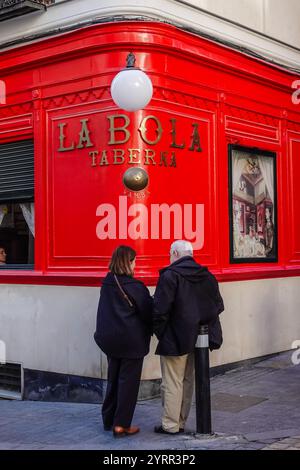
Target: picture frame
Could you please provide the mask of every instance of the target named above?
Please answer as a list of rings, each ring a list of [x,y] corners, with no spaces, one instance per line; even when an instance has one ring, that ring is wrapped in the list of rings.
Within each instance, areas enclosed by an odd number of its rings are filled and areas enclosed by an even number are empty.
[[[255,263],[278,262],[277,218],[277,186],[276,153],[262,149],[230,144],[228,148],[229,170],[229,219],[230,263]]]

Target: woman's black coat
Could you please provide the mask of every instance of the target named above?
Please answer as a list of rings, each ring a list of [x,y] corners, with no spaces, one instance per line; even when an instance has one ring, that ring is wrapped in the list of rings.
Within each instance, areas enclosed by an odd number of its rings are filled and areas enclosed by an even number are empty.
[[[118,275],[117,278],[123,289],[134,305],[132,308],[123,296],[114,278],[113,274],[109,272],[104,280],[101,290],[97,316],[97,322],[96,331],[94,337],[97,344],[106,355],[117,358],[140,358],[145,356],[149,351],[149,346],[152,330],[152,311],[153,301],[146,286],[140,281],[126,275]]]

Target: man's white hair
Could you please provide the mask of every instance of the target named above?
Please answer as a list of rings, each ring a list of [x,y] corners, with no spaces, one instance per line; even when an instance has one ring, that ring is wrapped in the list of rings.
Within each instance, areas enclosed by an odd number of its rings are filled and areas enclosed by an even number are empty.
[[[183,240],[176,240],[176,241],[172,243],[170,250],[171,254],[175,252],[176,251],[178,255],[179,259],[180,258],[184,256],[193,256],[193,248],[191,243],[187,241]]]

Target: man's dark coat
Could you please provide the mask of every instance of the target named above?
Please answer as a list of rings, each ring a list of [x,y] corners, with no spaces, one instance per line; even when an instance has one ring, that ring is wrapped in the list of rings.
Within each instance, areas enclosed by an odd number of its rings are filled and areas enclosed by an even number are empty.
[[[191,353],[194,349],[200,325],[209,324],[210,349],[218,349],[222,343],[222,332],[219,319],[219,315],[224,309],[223,301],[219,291],[217,280],[207,269],[199,264],[190,256],[185,256],[160,271],[160,276],[154,297],[154,332],[159,340],[156,354],[170,356],[177,356]]]

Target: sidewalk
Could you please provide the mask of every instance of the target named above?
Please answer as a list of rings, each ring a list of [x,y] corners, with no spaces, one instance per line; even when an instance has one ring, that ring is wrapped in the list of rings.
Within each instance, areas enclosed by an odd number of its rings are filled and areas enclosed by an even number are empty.
[[[300,365],[292,365],[290,351],[248,367],[236,369],[225,374],[216,376],[211,379],[212,408],[212,423],[215,436],[206,439],[195,435],[195,406],[193,405],[185,434],[170,436],[153,433],[153,426],[160,423],[161,404],[159,399],[138,402],[134,422],[141,427],[141,432],[135,436],[115,439],[110,432],[104,432],[100,420],[100,405],[33,402],[25,402],[0,400],[0,449],[80,449],[131,450],[144,449],[149,450],[174,449],[194,450],[199,449],[258,449],[271,450],[275,449],[300,450]]]

